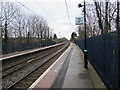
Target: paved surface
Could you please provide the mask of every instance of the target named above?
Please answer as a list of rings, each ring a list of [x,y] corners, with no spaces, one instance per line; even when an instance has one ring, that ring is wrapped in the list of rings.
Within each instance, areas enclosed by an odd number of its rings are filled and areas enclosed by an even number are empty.
[[[83,54],[79,48],[79,47],[72,43],[71,43],[70,47],[66,50],[62,56],[49,68],[48,69],[41,77],[40,75],[40,78],[34,83],[33,84],[30,88],[105,88],[104,84],[102,82],[99,77],[98,75],[97,77],[97,75],[94,69],[93,69],[91,65],[89,65],[88,70],[84,69],[84,63]],[[94,70],[94,74],[95,75],[89,73],[93,73]],[[96,80],[93,80],[94,78],[95,77]],[[90,75],[94,75],[92,76]],[[99,78],[99,81],[98,79]]]
[[[69,64],[65,77],[64,82],[62,88],[94,88],[94,86],[92,82],[91,78],[87,70],[85,70],[83,65],[84,65],[83,59],[81,55],[80,50],[75,44],[72,44],[73,49]]]
[[[52,85],[51,88],[62,88],[65,76],[68,68],[71,56],[73,48],[72,49],[72,44],[70,50],[69,54],[66,59],[58,75],[57,75],[56,79]]]

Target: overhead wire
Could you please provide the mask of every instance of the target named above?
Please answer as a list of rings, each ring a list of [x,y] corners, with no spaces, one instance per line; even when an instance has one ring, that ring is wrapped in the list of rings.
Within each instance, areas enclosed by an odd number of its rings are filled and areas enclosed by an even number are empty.
[[[52,16],[39,4],[37,2],[36,5],[40,7],[46,14],[48,16],[52,19],[51,20],[55,22],[55,25],[57,23],[56,20],[54,20]],[[57,30],[59,28],[55,27],[53,28]]]
[[[41,16],[39,15],[33,11],[31,10],[26,6],[17,0],[15,0],[16,2],[20,4],[28,10],[34,14],[38,16]]]
[[[26,6],[17,0],[14,0],[21,5],[34,14],[40,17],[41,17],[41,16],[37,14],[33,11],[31,10]],[[39,6],[51,19],[55,22],[56,22],[46,11],[45,9]]]
[[[21,5],[34,14],[41,17],[41,16],[36,13],[35,12],[31,10],[26,6],[22,3],[17,0],[14,0]],[[46,10],[39,5],[37,4],[49,17],[55,22],[56,22],[48,13]]]
[[[52,18],[51,14],[50,16],[49,14],[40,4],[36,3],[37,5],[38,6],[45,12],[47,16],[49,16],[55,23],[56,21]]]
[[[16,1],[28,10],[34,14],[36,14],[38,16],[40,16],[31,10],[26,6],[17,0]],[[37,4],[39,3],[35,3],[48,15],[54,22],[56,22],[48,13],[46,10],[39,5]]]
[[[69,12],[68,8],[67,1],[65,0],[65,2],[67,13],[68,19],[70,24],[71,24]]]
[[[70,18],[70,16],[68,6],[67,1],[65,0],[65,3],[67,12],[68,20],[70,25],[70,29],[74,28],[72,26],[72,24]],[[67,31],[66,33],[68,33]]]
[[[14,0],[21,5],[34,14],[41,17],[41,16],[36,13],[30,9],[22,3],[17,0]],[[68,8],[67,1],[65,0],[65,2],[67,13],[68,19],[70,24],[71,24],[69,12]],[[55,22],[56,22],[48,13],[46,10],[39,5],[37,4],[49,17]]]

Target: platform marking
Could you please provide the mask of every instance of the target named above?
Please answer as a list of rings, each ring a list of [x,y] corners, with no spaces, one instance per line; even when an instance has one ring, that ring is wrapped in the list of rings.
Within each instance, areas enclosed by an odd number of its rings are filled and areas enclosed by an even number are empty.
[[[69,47],[57,60],[44,72],[32,85],[26,90],[32,90],[32,88],[34,88],[37,84],[39,82],[43,79],[41,78],[44,78],[50,70],[51,68],[52,70],[52,68],[60,59],[70,48],[71,50],[71,43]]]
[[[23,51],[24,52],[20,51],[22,52],[11,56],[9,56],[0,58],[0,61],[11,58],[23,55],[31,53],[38,51],[40,51],[46,49],[53,48],[51,47],[57,46],[62,44],[64,43],[61,43],[53,45],[40,48],[31,50],[30,51],[28,50],[29,51],[26,50],[25,52]]]
[[[61,88],[63,84],[65,76],[69,63],[71,56],[72,52],[72,48],[71,48],[69,53],[68,53],[67,57],[60,70],[59,73],[53,83],[51,87],[49,88]]]
[[[56,74],[58,72],[61,67],[63,63],[61,61],[60,63],[55,70]]]

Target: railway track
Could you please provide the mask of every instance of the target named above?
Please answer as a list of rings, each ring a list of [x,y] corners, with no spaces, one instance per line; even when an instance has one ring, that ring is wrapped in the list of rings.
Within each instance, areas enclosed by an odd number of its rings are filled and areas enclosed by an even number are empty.
[[[49,67],[61,54],[65,51],[68,46],[68,44],[64,44],[51,48],[47,49],[40,52],[33,53],[33,56],[32,54],[25,56],[25,58],[18,57],[18,59],[11,59],[11,63],[9,60],[9,62],[5,62],[4,64],[9,63],[9,65],[5,65],[3,68],[2,73],[3,73],[2,77],[3,83],[2,81],[3,85],[3,88],[4,90],[9,89],[7,90],[20,89],[25,89],[29,88],[32,83]]]
[[[25,66],[29,63],[35,61],[37,59],[39,59],[46,56],[50,54],[55,51],[56,50],[60,48],[61,47],[56,47],[55,46],[54,51],[52,49],[51,47],[51,49],[39,52],[36,53],[32,55],[30,53],[30,56],[28,55],[24,57],[20,57],[19,59],[19,57],[15,59],[10,60],[12,61],[6,61],[5,64],[3,60],[2,75],[4,77],[12,73],[13,72],[14,72],[19,69],[23,68]]]

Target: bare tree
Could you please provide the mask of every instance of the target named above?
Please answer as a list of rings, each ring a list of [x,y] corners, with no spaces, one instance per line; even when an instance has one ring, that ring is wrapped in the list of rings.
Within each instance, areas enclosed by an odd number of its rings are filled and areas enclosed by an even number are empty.
[[[12,2],[1,2],[1,17],[3,29],[2,30],[2,35],[5,45],[4,43],[5,47],[5,51],[7,51],[7,46],[8,48],[7,44],[8,45],[7,43],[10,36],[9,35],[10,31],[11,33],[10,28],[12,28],[7,26],[10,26],[11,23],[15,17],[15,14],[17,10],[17,8],[15,8]]]
[[[116,23],[117,7],[115,6],[117,6],[115,2],[111,2],[108,0],[105,1],[107,2],[99,2],[98,0],[94,0],[94,2],[92,3],[87,3],[86,6],[87,14],[86,12],[87,20],[87,31],[89,35],[89,37],[95,36],[98,35],[105,33],[108,33],[114,31],[114,30],[116,27],[117,26]]]
[[[15,8],[12,2],[1,2],[1,7],[2,11],[1,9],[2,13],[1,11],[2,15],[2,23],[4,26],[4,34],[5,42],[8,38],[8,25],[10,25],[10,24],[15,17],[15,14],[17,10],[17,8]]]
[[[33,42],[38,42],[38,43],[42,42],[43,38],[45,41],[50,39],[48,38],[53,36],[49,33],[53,31],[50,31],[50,27],[48,25],[46,20],[45,20],[41,17],[36,15],[32,15],[28,16],[24,14],[21,10],[20,6],[15,5],[13,2],[1,2],[0,5],[0,9],[1,7],[0,12],[1,12],[0,15],[0,20],[2,21],[2,25],[1,23],[0,27],[2,27],[2,37],[4,42],[4,46],[6,50],[5,49],[5,53],[8,47],[7,46],[7,42],[12,40],[13,42],[11,43],[20,43],[20,50],[22,50],[21,48],[24,46],[21,46],[23,42],[25,44],[26,42],[29,46],[28,42],[35,43]],[[29,47],[28,48],[29,50]]]
[[[95,3],[96,10],[98,21],[99,26],[101,30],[101,33],[107,33],[111,31],[111,23],[112,25],[116,22],[114,22],[114,18],[116,13],[116,7],[115,3],[112,3],[108,0],[105,1],[107,2],[98,2],[98,0],[94,0],[94,5]]]

